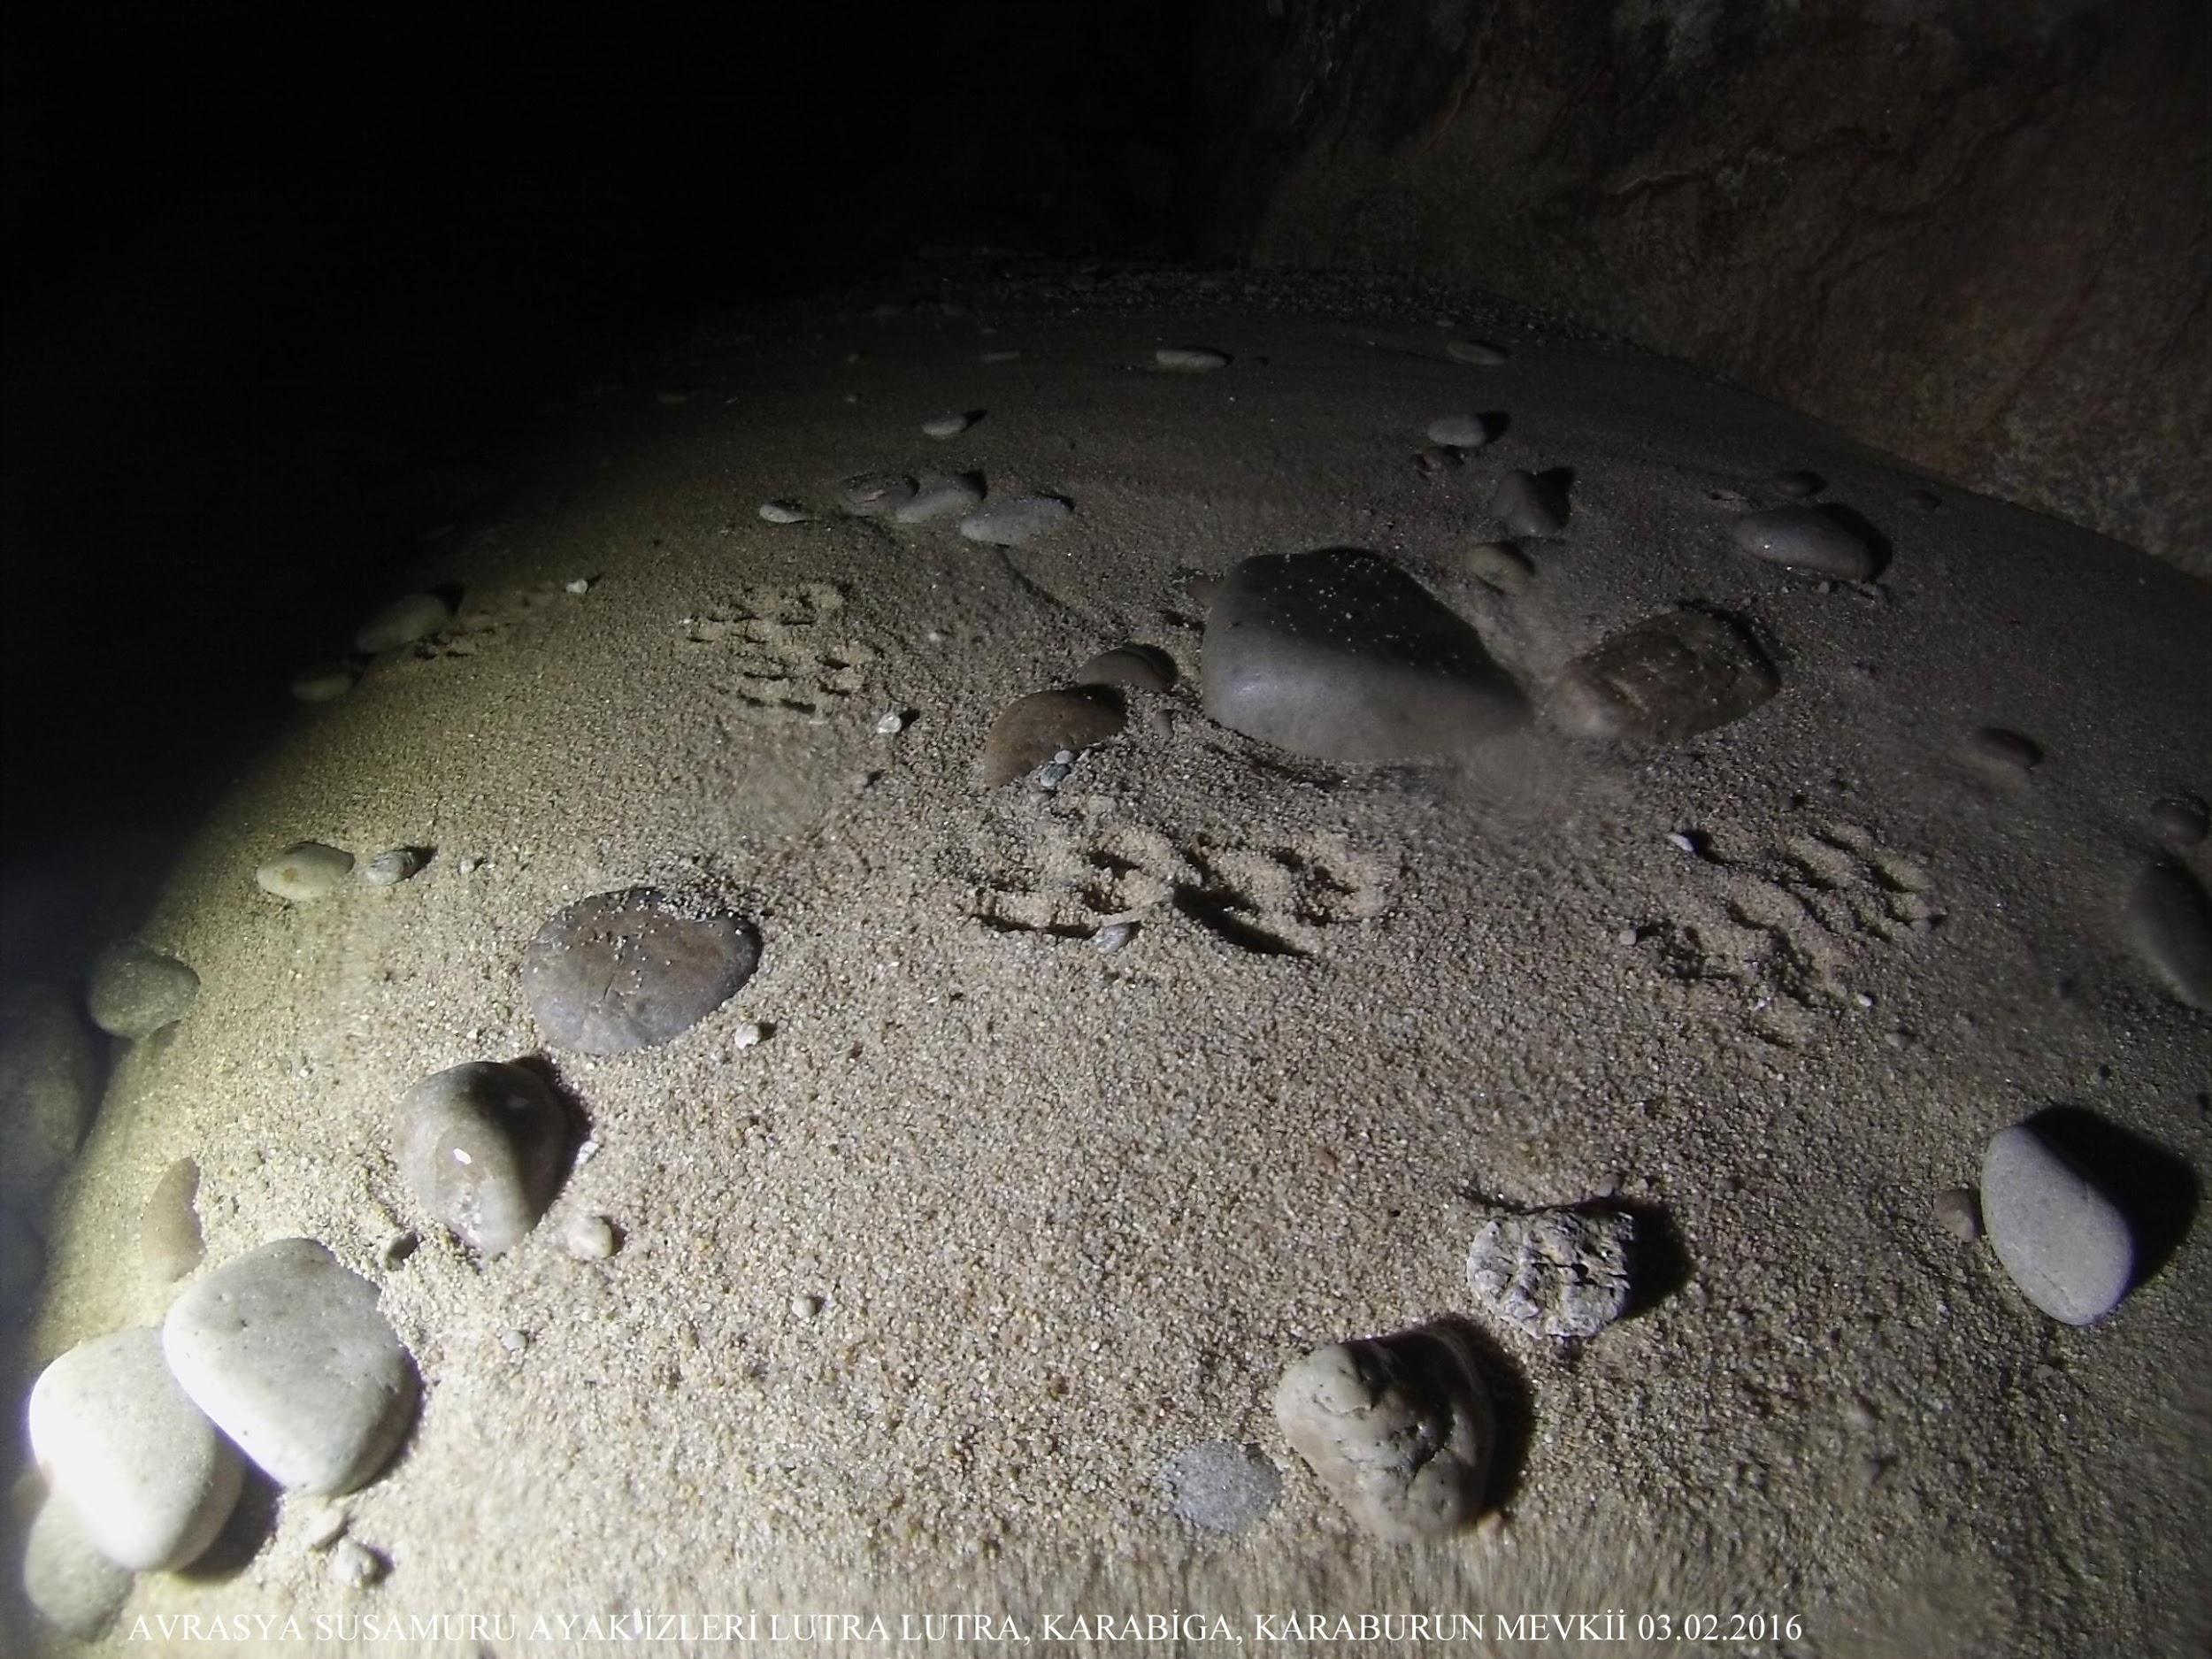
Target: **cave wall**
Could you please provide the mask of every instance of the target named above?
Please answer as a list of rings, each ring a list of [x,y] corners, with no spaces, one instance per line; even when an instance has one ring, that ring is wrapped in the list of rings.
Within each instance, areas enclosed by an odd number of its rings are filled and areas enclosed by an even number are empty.
[[[2212,576],[2212,8],[2202,0],[1213,0],[1201,32],[1199,65],[1210,166],[1222,180],[1208,252],[1258,265],[1367,268],[1476,283],[1599,326],[1825,418],[1855,435],[1979,488],[2070,518]]]

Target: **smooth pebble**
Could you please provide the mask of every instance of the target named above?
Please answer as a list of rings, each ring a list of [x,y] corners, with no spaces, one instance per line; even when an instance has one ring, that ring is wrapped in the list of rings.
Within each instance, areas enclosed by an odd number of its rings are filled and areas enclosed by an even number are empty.
[[[376,855],[362,866],[358,878],[363,884],[373,887],[390,887],[407,880],[421,868],[422,859],[419,852],[411,847],[400,847],[388,849]]]
[[[403,1180],[427,1214],[488,1258],[511,1249],[534,1228],[557,1193],[571,1132],[567,1114],[536,1073],[524,1067],[498,1062],[473,1062],[449,1068],[423,1079],[404,1097],[398,1112],[397,1164]]]
[[[1437,757],[1464,750],[1526,720],[1526,705],[1510,678],[1491,659],[1478,633],[1392,560],[1364,551],[1333,549],[1306,553],[1259,555],[1243,560],[1227,573],[1212,603],[1202,648],[1202,705],[1210,718],[1233,730],[1309,757],[1363,764]]]
[[[93,1045],[72,1000],[53,986],[33,983],[0,998],[0,1202],[26,1204],[35,1202],[53,1185],[75,1153],[96,1099],[97,1063]]]
[[[350,853],[317,842],[303,841],[292,844],[273,858],[261,864],[255,872],[256,882],[265,892],[295,903],[313,902],[337,890],[351,872],[356,860]]]
[[[1218,370],[1226,366],[1231,360],[1227,354],[1215,349],[1187,348],[1160,348],[1154,353],[1156,365],[1163,370],[1188,373],[1202,373]]]
[[[563,909],[544,925],[525,952],[522,972],[523,994],[539,1025],[554,1045],[595,1055],[617,1054],[670,1043],[734,995],[758,966],[760,944],[748,924],[713,905],[686,905],[655,889],[641,887],[595,895]]]
[[[1479,366],[1496,366],[1509,361],[1509,355],[1505,350],[1487,342],[1463,340],[1453,340],[1445,343],[1444,351],[1448,359],[1463,364]]]
[[[331,1548],[326,1569],[327,1577],[334,1585],[350,1590],[361,1590],[380,1580],[388,1570],[385,1562],[377,1553],[351,1538],[340,1538]]]
[[[2122,1210],[2030,1124],[2016,1124],[1997,1133],[1985,1152],[1979,1189],[1980,1207],[1988,1238],[2006,1271],[2031,1302],[2051,1317],[2070,1325],[2087,1325],[2114,1310],[2129,1289],[2136,1257],[2131,1231]]]
[[[1076,684],[1088,686],[1123,686],[1156,694],[1166,693],[1175,683],[1179,674],[1173,659],[1156,647],[1128,641],[1090,657],[1075,672]]]
[[[1645,620],[1609,637],[1572,660],[1554,682],[1547,709],[1554,726],[1571,736],[1594,740],[1629,739],[1674,741],[1728,724],[1757,708],[1779,690],[1779,673],[1742,626],[1708,612],[1683,608]]]
[[[234,1450],[180,1387],[164,1360],[160,1331],[146,1326],[93,1339],[69,1350],[46,1368],[31,1391],[27,1409],[29,1441],[54,1497],[68,1505],[92,1546],[118,1564],[137,1571],[171,1571],[196,1559],[220,1532],[242,1489],[243,1466]]]
[[[993,721],[981,754],[982,787],[995,789],[1056,762],[1061,753],[1075,754],[1121,733],[1126,715],[1117,695],[1102,687],[1053,689],[1023,695],[1006,706]]]
[[[1472,414],[1458,414],[1440,418],[1431,422],[1425,432],[1431,443],[1442,447],[1463,450],[1479,448],[1488,442],[1489,427],[1483,416]]]
[[[960,526],[960,534],[971,540],[995,546],[1018,547],[1066,521],[1074,513],[1072,504],[1064,498],[1046,495],[1035,495],[986,503],[964,518]]]
[[[20,1579],[26,1599],[45,1622],[71,1634],[88,1639],[98,1635],[120,1609],[134,1586],[134,1575],[103,1555],[88,1538],[72,1509],[50,1496],[31,1522],[25,1542]]]
[[[1509,596],[1525,590],[1534,577],[1534,566],[1528,557],[1507,541],[1490,541],[1472,543],[1465,551],[1464,558],[1471,573],[1486,585]]]
[[[1564,532],[1570,510],[1566,493],[1554,479],[1516,468],[1502,476],[1494,489],[1489,505],[1489,512],[1502,522],[1511,534],[1529,538],[1557,537]]]
[[[611,1258],[619,1248],[619,1238],[612,1223],[603,1215],[580,1212],[572,1218],[561,1233],[564,1244],[569,1255],[580,1261],[603,1261]]]
[[[1873,577],[1880,566],[1875,549],[1864,538],[1817,505],[1793,504],[1751,512],[1738,518],[1732,528],[1732,538],[1742,551],[1765,561],[1847,581],[1863,582]]]
[[[979,415],[974,412],[949,411],[923,421],[921,429],[926,436],[940,440],[949,440],[962,434],[975,424]]]
[[[87,1009],[94,1024],[111,1034],[130,1040],[142,1039],[185,1018],[201,990],[199,976],[193,969],[175,957],[131,940],[110,945],[96,960],[88,980]]]
[[[373,1480],[396,1449],[412,1420],[420,1386],[414,1363],[378,1308],[377,1288],[342,1266],[316,1240],[293,1237],[273,1241],[205,1275],[178,1295],[163,1326],[163,1346],[171,1371],[191,1400],[263,1471],[284,1487],[334,1496]]]
[[[895,523],[916,524],[970,513],[983,501],[984,490],[972,474],[925,474],[912,496],[892,511]]]
[[[812,516],[795,503],[787,500],[774,499],[762,503],[757,510],[758,515],[763,520],[774,525],[786,526],[808,522]]]
[[[901,474],[873,472],[855,475],[843,480],[840,488],[840,502],[845,511],[856,517],[876,517],[890,514],[914,496],[918,487],[915,479]]]
[[[2193,847],[2204,841],[2212,831],[2212,810],[2203,800],[2192,795],[2177,795],[2163,797],[2154,803],[2151,810],[2151,821],[2159,836],[2172,845],[2182,848]]]
[[[289,688],[294,698],[302,703],[319,703],[334,701],[352,690],[360,678],[359,672],[348,664],[325,664],[304,670],[291,680]]]
[[[401,597],[374,614],[357,629],[354,643],[362,653],[373,656],[396,649],[444,630],[452,623],[454,613],[451,605],[442,595],[427,593],[416,593]]]
[[[2193,1010],[2212,1010],[2212,900],[2190,872],[2178,864],[2161,861],[2147,864],[2134,881],[2125,906],[2125,929],[2131,946],[2174,997]]]

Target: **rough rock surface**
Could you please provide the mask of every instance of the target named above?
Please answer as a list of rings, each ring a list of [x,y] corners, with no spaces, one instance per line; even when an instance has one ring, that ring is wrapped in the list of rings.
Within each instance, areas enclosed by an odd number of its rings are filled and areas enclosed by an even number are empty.
[[[376,1286],[341,1265],[320,1242],[295,1237],[270,1242],[206,1275],[179,1295],[164,1323],[163,1348],[170,1368],[187,1395],[264,1471],[286,1488],[326,1494],[350,1492],[373,1479],[397,1448],[413,1417],[419,1386],[413,1361],[380,1311]]]
[[[2212,479],[2202,447],[2212,425],[2212,319],[2203,302],[2211,242],[2212,54],[2197,0],[2155,0],[2124,7],[1992,7],[1958,0],[1902,7],[1560,6],[1528,0],[1488,6],[1376,8],[1355,0],[1220,8],[1209,23],[1201,81],[1228,176],[1210,232],[1216,255],[1264,265],[1359,266],[1483,284],[1681,357],[1833,422],[1858,438],[1971,485],[2064,515],[2212,575]]]
[[[1334,550],[1248,557],[1229,572],[1211,605],[1203,647],[1203,707],[1212,718],[1237,731],[1310,757],[1350,762],[1385,762],[1458,753],[1524,721],[1526,710],[1517,687],[1490,658],[1477,632],[1391,560],[1359,550]]]
[[[1469,1286],[1484,1310],[1527,1335],[1559,1339],[1587,1339],[1622,1316],[1631,1302],[1634,1222],[1627,1213],[1565,1209],[1496,1214],[1479,1228],[1471,1246],[1467,1267]]]
[[[1481,1507],[1495,1429],[1489,1398],[1464,1339],[1448,1325],[1432,1325],[1384,1337],[1351,1340],[1315,1349],[1289,1366],[1274,1393],[1275,1415],[1287,1441],[1335,1498],[1368,1529],[1386,1537],[1410,1538],[1450,1532],[1468,1522]]]
[[[419,1204],[466,1244],[488,1256],[508,1251],[532,1230],[557,1194],[570,1131],[565,1112],[537,1075],[523,1066],[477,1061],[442,1071],[419,1082],[403,1101],[399,1112],[397,1163],[403,1177]]]
[[[243,1466],[231,1445],[183,1393],[164,1361],[160,1332],[150,1327],[119,1332],[80,1344],[48,1365],[31,1391],[27,1415],[31,1446],[55,1498],[69,1506],[88,1540],[110,1560],[135,1571],[172,1571],[196,1559],[218,1534],[242,1489]]]
[[[733,916],[710,906],[688,907],[656,889],[639,887],[595,895],[564,909],[549,920],[526,949],[521,972],[524,993],[537,1023],[554,1044],[591,1054],[616,1054],[672,1042],[736,993],[757,966],[760,948],[752,932]]]

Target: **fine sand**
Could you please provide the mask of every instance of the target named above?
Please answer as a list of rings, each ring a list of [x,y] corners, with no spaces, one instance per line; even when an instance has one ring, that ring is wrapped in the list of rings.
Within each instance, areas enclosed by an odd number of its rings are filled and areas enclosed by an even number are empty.
[[[2184,1653],[2205,1640],[2212,1266],[2199,1228],[2101,1325],[2057,1325],[1937,1215],[1996,1130],[2052,1105],[2083,1106],[2199,1171],[2212,1166],[2212,1021],[2173,1000],[2130,949],[2123,913],[2163,794],[2212,789],[2212,587],[2085,532],[1948,487],[1798,417],[1636,353],[1479,309],[1353,314],[1112,277],[878,310],[864,300],[736,319],[621,385],[580,395],[553,442],[502,461],[504,487],[423,549],[416,580],[462,590],[456,626],[296,718],[185,850],[140,933],[203,978],[189,1018],[125,1053],[53,1215],[52,1265],[18,1386],[74,1341],[161,1317],[173,1294],[140,1264],[139,1214],[165,1165],[196,1158],[208,1265],[303,1233],[373,1280],[426,1384],[416,1430],[384,1477],[336,1507],[389,1572],[363,1592],[329,1582],[326,1506],[256,1493],[199,1569],[138,1581],[96,1654],[739,1652],[739,1643],[540,1640],[537,1618],[839,1613],[1011,1617],[1047,1653],[1045,1616],[1222,1615],[1250,1651],[1385,1651],[1356,1635],[1277,1647],[1260,1615],[1624,1613],[1628,1642],[1461,1640],[1422,1651],[1684,1653],[1698,1644],[1633,1640],[1640,1615],[1796,1617],[1799,1636],[1714,1650],[1793,1655]],[[1390,554],[1465,617],[1531,689],[1606,634],[1686,601],[1744,618],[1780,666],[1781,694],[1733,725],[1668,746],[1569,742],[1534,727],[1453,764],[1366,767],[1307,761],[1228,732],[1201,711],[1204,583],[1247,555],[1333,547]],[[1492,1521],[1410,1547],[1366,1537],[1286,1446],[1269,1404],[1283,1367],[1313,1346],[1455,1314],[1481,1329],[1502,1433]],[[762,966],[733,1000],[669,1047],[600,1060],[547,1049],[519,992],[522,949],[562,905],[641,882],[726,901],[759,928]],[[394,1165],[394,1107],[427,1072],[544,1053],[590,1137],[548,1219],[511,1255],[479,1263],[418,1211]],[[1464,1277],[1479,1203],[1571,1203],[1611,1192],[1648,1222],[1650,1304],[1583,1345],[1539,1344],[1483,1318]],[[1182,673],[1052,789],[976,783],[993,714],[1124,640],[1163,648]],[[1061,494],[1075,516],[1018,549],[837,511],[845,474],[974,469],[995,495]],[[1826,584],[1737,551],[1727,524],[1803,467],[1890,545],[1876,584]],[[1268,1518],[1225,1541],[1175,1517],[1156,1471],[1185,1446],[1253,1443],[1285,1477]],[[1477,578],[1492,486],[1507,467],[1573,469],[1571,519],[1514,595]],[[435,850],[414,879],[294,907],[256,888],[256,864],[303,840]],[[1413,462],[1431,420],[1502,412],[1497,442],[1432,476]],[[1971,747],[1986,725],[2027,734],[2045,757],[2022,772]],[[597,1213],[622,1237],[604,1263],[565,1252],[565,1225]],[[1160,373],[1158,346],[1226,350],[1219,373]],[[476,1615],[505,1628],[390,1635],[401,1620]],[[238,1635],[250,1615],[298,1618],[303,1642]],[[1448,361],[1451,338],[1504,346],[1502,366]],[[920,429],[949,409],[987,411],[949,442]],[[863,1640],[819,1650],[995,1651]],[[1140,931],[1111,955],[1087,935],[1119,918]],[[770,497],[819,516],[764,524]]]

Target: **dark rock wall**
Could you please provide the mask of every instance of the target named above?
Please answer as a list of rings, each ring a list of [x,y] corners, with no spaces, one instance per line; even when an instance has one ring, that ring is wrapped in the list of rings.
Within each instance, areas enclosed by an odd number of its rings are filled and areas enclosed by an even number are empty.
[[[1224,183],[1208,251],[1262,265],[1371,268],[1477,283],[1609,329],[1830,419],[1856,435],[1970,484],[2078,520],[2212,575],[2212,7],[2203,0],[1213,0],[1198,50],[1210,158]]]

